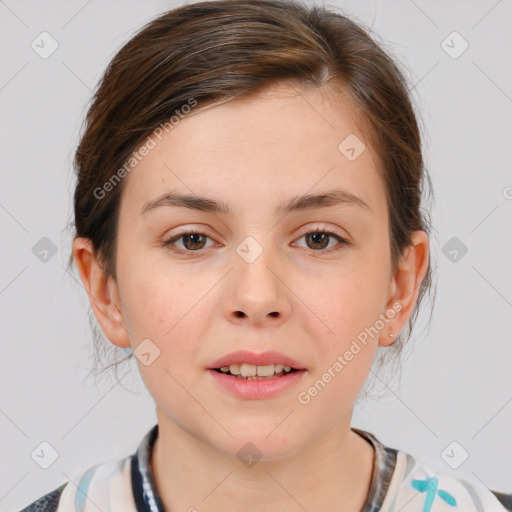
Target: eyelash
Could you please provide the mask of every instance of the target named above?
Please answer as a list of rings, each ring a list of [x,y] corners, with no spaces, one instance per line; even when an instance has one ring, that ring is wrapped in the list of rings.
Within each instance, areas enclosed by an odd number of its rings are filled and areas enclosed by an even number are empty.
[[[299,239],[314,233],[322,233],[334,238],[339,242],[339,246],[326,250],[318,250],[310,249],[311,251],[319,253],[327,253],[336,252],[342,250],[346,247],[352,245],[352,243],[335,233],[318,227],[302,234]],[[199,231],[191,230],[190,231],[186,231],[174,236],[167,240],[163,241],[162,245],[167,247],[172,252],[179,254],[199,253],[205,249],[191,250],[178,249],[172,244],[185,236],[197,234],[205,237],[211,239],[207,234]]]

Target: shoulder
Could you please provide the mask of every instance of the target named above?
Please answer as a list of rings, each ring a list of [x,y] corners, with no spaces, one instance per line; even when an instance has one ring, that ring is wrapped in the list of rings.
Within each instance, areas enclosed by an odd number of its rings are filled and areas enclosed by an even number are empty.
[[[512,493],[505,493],[498,491],[494,490],[490,490],[498,499],[504,507],[504,509],[508,511],[512,511]]]
[[[55,512],[58,510],[58,506],[60,499],[65,487],[69,484],[66,482],[60,486],[60,487],[38,499],[21,510],[20,512]]]
[[[78,510],[86,512],[94,510],[114,510],[122,510],[128,512],[135,511],[132,493],[131,474],[131,466],[132,456],[119,460],[111,461],[99,464],[79,473],[56,489],[38,499],[24,508],[19,512],[67,512],[71,510]]]
[[[383,511],[392,510],[402,510],[406,512],[429,510],[433,512],[447,510],[470,512],[503,512],[512,511],[512,494],[503,493],[490,489],[481,482],[470,482],[417,460],[412,455],[398,450],[395,468],[382,509]]]

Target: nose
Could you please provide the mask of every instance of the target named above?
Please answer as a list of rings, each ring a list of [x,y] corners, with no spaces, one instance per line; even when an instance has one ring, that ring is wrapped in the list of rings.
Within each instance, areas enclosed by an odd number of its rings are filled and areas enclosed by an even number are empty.
[[[256,260],[249,263],[241,259],[235,264],[235,268],[230,272],[228,292],[225,297],[224,306],[224,313],[231,322],[245,323],[257,326],[267,325],[276,326],[286,321],[291,316],[292,306],[290,300],[292,293],[286,283],[286,279],[279,270],[278,266],[270,256],[270,251],[264,251]]]

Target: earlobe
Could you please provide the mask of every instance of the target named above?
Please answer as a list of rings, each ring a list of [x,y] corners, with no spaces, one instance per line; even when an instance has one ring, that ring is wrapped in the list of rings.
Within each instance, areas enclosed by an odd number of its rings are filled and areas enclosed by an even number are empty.
[[[421,285],[428,271],[429,259],[429,242],[428,235],[423,231],[415,231],[411,236],[411,245],[405,248],[401,256],[398,268],[392,282],[393,291],[386,307],[385,313],[388,317],[393,316],[379,338],[379,345],[388,346],[393,344],[413,313],[418,297]]]
[[[89,298],[93,312],[105,335],[111,342],[120,347],[130,347],[130,338],[125,323],[120,303],[118,299],[119,295],[116,284],[112,277],[105,273],[96,257],[92,243],[89,239],[77,237],[73,241],[73,257],[83,284]]]

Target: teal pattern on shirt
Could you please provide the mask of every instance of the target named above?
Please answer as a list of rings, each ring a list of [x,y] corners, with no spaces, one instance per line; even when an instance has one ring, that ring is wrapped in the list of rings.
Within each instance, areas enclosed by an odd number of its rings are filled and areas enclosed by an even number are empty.
[[[432,477],[425,480],[412,480],[411,483],[412,487],[422,493],[425,492],[426,494],[424,506],[422,512],[431,512],[432,506],[436,497],[439,496],[444,501],[451,506],[456,507],[457,505],[456,499],[446,491],[437,489],[439,481],[437,477]]]

